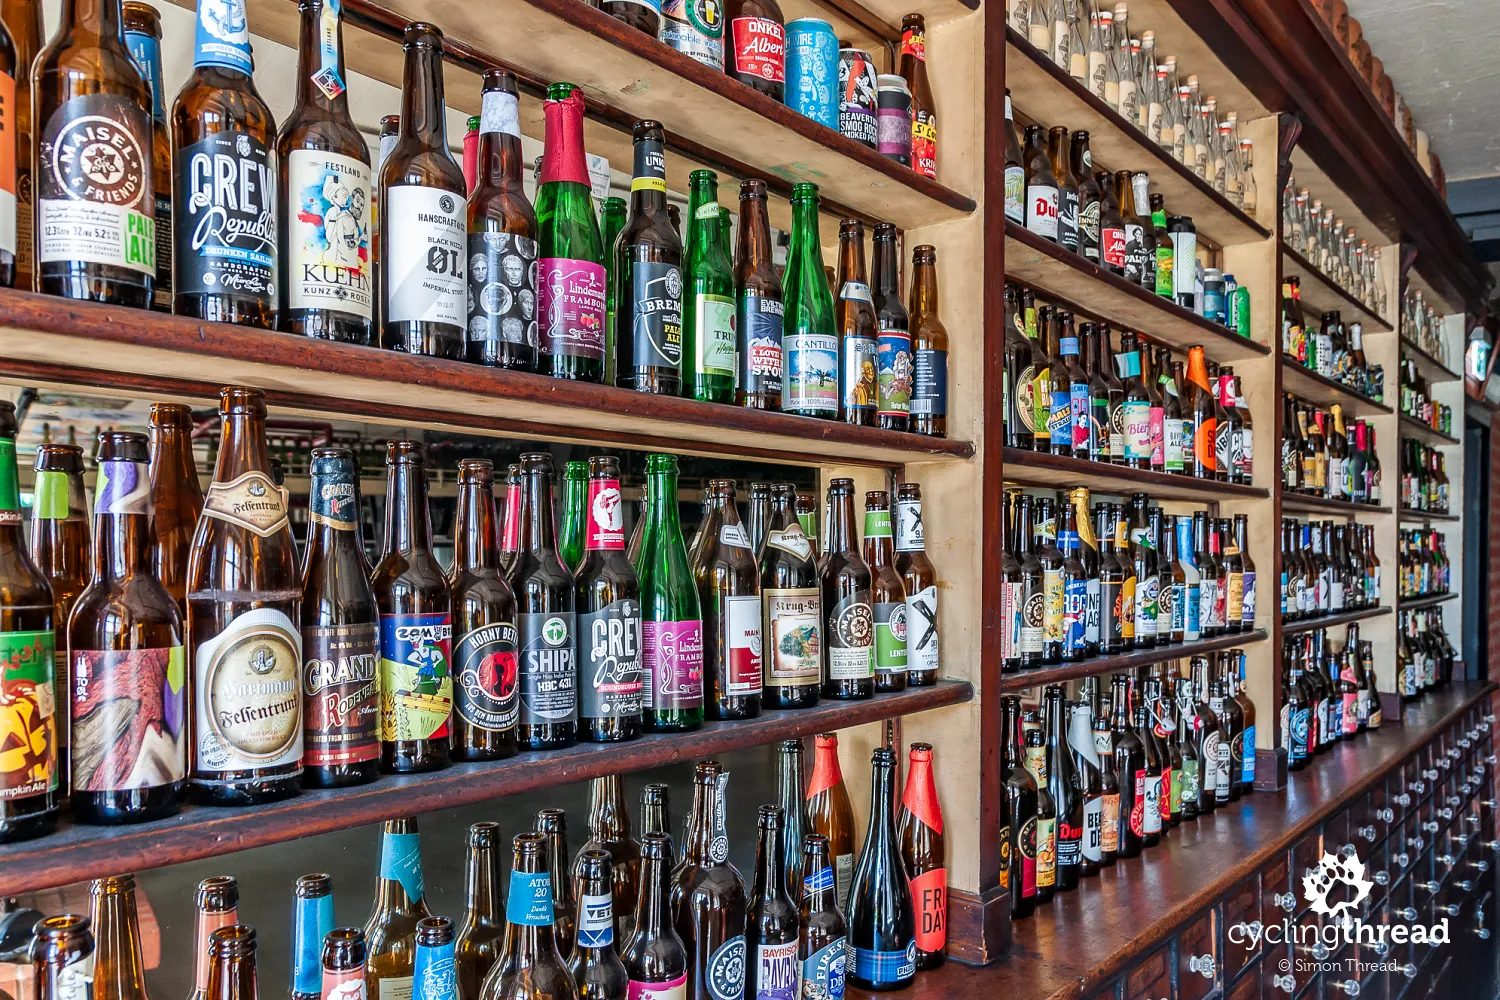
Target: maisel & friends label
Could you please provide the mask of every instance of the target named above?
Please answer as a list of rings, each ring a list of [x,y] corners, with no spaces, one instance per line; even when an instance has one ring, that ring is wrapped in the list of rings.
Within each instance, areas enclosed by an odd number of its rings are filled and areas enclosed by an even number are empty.
[[[288,306],[293,309],[331,309],[368,319],[372,317],[371,214],[371,174],[369,165],[338,153],[309,149],[291,150],[288,169],[291,217],[283,222],[290,227],[289,259],[282,264],[290,270]]]
[[[380,619],[380,739],[385,742],[435,739],[449,735],[453,692],[451,669],[452,655],[452,622],[449,613],[381,614]]]
[[[519,614],[519,653],[520,724],[536,726],[572,722],[578,719],[577,674],[575,659],[575,613],[570,611]]]
[[[514,623],[500,622],[484,625],[467,633],[456,644],[454,658],[454,710],[474,729],[502,732],[514,730],[519,714],[518,632]]]

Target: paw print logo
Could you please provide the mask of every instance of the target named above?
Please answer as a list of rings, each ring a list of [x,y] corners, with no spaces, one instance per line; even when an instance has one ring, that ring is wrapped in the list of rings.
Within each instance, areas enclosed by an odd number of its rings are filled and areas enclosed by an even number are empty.
[[[1369,896],[1374,884],[1365,878],[1364,864],[1352,852],[1346,857],[1341,857],[1325,852],[1316,868],[1303,875],[1303,894],[1315,913],[1333,916],[1345,915],[1358,907]],[[1344,884],[1353,891],[1351,897],[1330,905],[1327,898],[1336,884]]]

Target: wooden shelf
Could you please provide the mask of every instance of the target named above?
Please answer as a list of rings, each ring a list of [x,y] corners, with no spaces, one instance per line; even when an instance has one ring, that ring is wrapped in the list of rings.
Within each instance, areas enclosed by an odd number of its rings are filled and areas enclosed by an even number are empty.
[[[1364,334],[1392,332],[1393,328],[1390,323],[1341,287],[1325,276],[1304,256],[1289,246],[1282,245],[1282,269],[1283,281],[1290,276],[1299,277],[1300,300],[1303,306],[1304,322],[1313,327],[1318,326],[1323,312],[1338,311],[1345,324],[1351,321],[1361,322]]]
[[[1095,167],[1149,171],[1153,192],[1163,194],[1168,214],[1191,216],[1198,233],[1220,246],[1263,241],[1271,235],[1269,231],[1158,146],[1133,125],[1080,84],[1008,24],[1007,30],[1006,80],[1015,108],[1027,117],[1044,125],[1066,125],[1070,130],[1085,129],[1090,133],[1090,149]]]
[[[1432,607],[1458,598],[1461,594],[1456,591],[1443,594],[1406,598],[1398,598],[1398,610],[1405,612]]]
[[[1451,513],[1440,513],[1402,507],[1399,511],[1399,520],[1404,523],[1422,523],[1435,521],[1452,522],[1462,521],[1462,515]]]
[[[1404,414],[1400,414],[1399,421],[1399,428],[1402,438],[1416,438],[1430,445],[1441,447],[1461,444],[1460,440],[1431,427],[1419,420]]]
[[[1363,514],[1376,515],[1391,513],[1392,507],[1384,505],[1374,505],[1312,496],[1295,493],[1282,493],[1281,504],[1283,511],[1308,512],[1326,512],[1346,515],[1351,517]]]
[[[1403,359],[1409,359],[1414,362],[1419,374],[1430,384],[1460,380],[1462,376],[1448,367],[1412,341],[1402,337],[1400,341],[1400,349]]]
[[[1337,403],[1343,408],[1346,416],[1362,417],[1384,415],[1389,415],[1394,412],[1392,407],[1363,394],[1353,388],[1318,373],[1287,357],[1282,356],[1283,390],[1325,408]]]
[[[1002,457],[1005,482],[1024,485],[1064,487],[1087,486],[1096,492],[1123,496],[1136,492],[1147,492],[1154,499],[1169,499],[1210,502],[1222,499],[1260,499],[1269,497],[1268,491],[1262,488],[1196,478],[1186,475],[1168,474],[1006,447]]]
[[[514,71],[532,95],[548,82],[564,80],[579,84],[592,111],[615,129],[615,136],[603,137],[601,129],[585,130],[585,149],[607,155],[619,169],[630,170],[630,126],[637,118],[663,121],[670,149],[684,153],[686,158],[739,178],[760,176],[779,192],[798,180],[818,183],[822,198],[840,209],[909,229],[964,217],[975,211],[976,201],[810,119],[579,0],[507,0],[477,5],[450,0],[347,0],[344,55],[348,69],[400,88],[402,80],[401,31],[406,22],[421,20],[439,25],[446,37],[445,96],[450,109],[478,115],[481,94],[477,69],[497,65]],[[298,8],[292,0],[253,0],[247,6],[251,32],[295,48],[298,43]],[[540,139],[542,111],[539,100],[522,100],[521,130]],[[668,183],[686,192],[684,164],[669,154]],[[191,0],[173,0],[192,10]],[[733,189],[721,175],[721,189]]]
[[[1079,662],[1023,670],[1002,675],[1001,691],[1011,692],[1085,677],[1129,670],[1162,662],[1185,659],[1266,640],[1270,634],[1262,628],[1246,632],[1228,634],[1190,643],[1162,646],[1115,655],[1095,657]]]
[[[1373,607],[1327,615],[1313,619],[1305,619],[1282,623],[1281,628],[1282,636],[1335,627],[1358,621],[1390,614],[1392,610],[1387,604]]]
[[[51,836],[0,847],[0,896],[58,886],[114,873],[155,868],[377,822],[389,818],[443,809],[603,776],[641,770],[968,702],[974,693],[967,682],[940,680],[936,685],[859,701],[823,701],[811,709],[767,712],[755,720],[707,723],[697,732],[653,735],[622,744],[584,744],[553,752],[527,752],[505,761],[456,765],[436,773],[382,777],[372,784],[344,789],[307,791],[292,800],[255,807],[223,808],[185,806],[179,815],[157,822],[117,827],[80,826],[66,822]]]
[[[1009,221],[1005,227],[1005,278],[1034,287],[1046,298],[1064,300],[1077,312],[1139,330],[1166,344],[1180,349],[1203,344],[1209,357],[1220,362],[1269,355],[1270,348],[1200,316],[1110,272]]]
[[[970,458],[975,451],[970,443],[625,390],[242,327],[0,289],[0,328],[5,338],[0,374],[33,385],[87,386],[141,398],[216,400],[221,385],[238,384],[265,388],[269,402],[289,412],[515,438],[541,438],[708,455],[727,455],[807,465],[831,462],[889,466],[908,462]]]

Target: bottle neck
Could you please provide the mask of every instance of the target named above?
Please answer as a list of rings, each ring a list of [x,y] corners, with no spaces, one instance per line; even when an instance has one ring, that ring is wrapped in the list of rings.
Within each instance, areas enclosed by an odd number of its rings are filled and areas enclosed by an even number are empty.
[[[486,91],[482,98],[482,122],[477,155],[480,166],[480,185],[519,192],[525,191],[522,176],[522,148],[518,130],[518,96],[501,90]]]
[[[386,551],[406,554],[421,551],[430,551],[430,516],[428,508],[426,480],[423,465],[399,463],[389,467],[387,493],[386,532]]]
[[[681,532],[677,498],[677,473],[673,471],[657,471],[649,474],[650,488],[649,527],[659,544],[666,539],[674,537],[680,538]],[[669,532],[665,536],[656,532]]]
[[[471,847],[466,874],[466,912],[469,924],[490,927],[498,926],[498,880],[499,864],[494,848],[487,845]]]
[[[810,914],[828,911],[836,907],[836,883],[826,847],[820,847],[810,854],[804,854],[804,867],[803,896],[800,904],[803,912]]]
[[[59,35],[70,29],[78,29],[97,34],[107,43],[109,39],[123,38],[122,6],[120,0],[73,0],[62,4]]]
[[[331,117],[347,119],[349,114],[343,51],[342,14],[328,7],[328,0],[306,4],[301,12],[299,40],[297,107],[299,111],[316,109]],[[326,45],[324,30],[332,23],[332,36]]]
[[[720,774],[712,782],[700,781],[695,784],[691,829],[687,835],[686,851],[689,858],[701,866],[717,866],[727,862],[727,820],[722,785],[728,775]]]
[[[447,150],[446,121],[441,50],[434,43],[411,44],[406,54],[402,95],[400,128],[402,137],[412,137],[426,147]]]
[[[543,107],[545,123],[544,129],[545,141],[541,180],[542,184],[566,182],[589,186],[583,139],[583,120],[584,102],[580,93],[576,89],[565,100],[547,100]]]
[[[899,265],[899,256],[896,251],[896,243],[894,238],[881,238],[874,243],[874,277],[875,283],[874,294],[899,299],[900,284]]]
[[[590,790],[590,811],[588,821],[588,828],[593,838],[603,842],[623,841],[629,837],[629,815],[620,778],[616,774],[594,780]]]
[[[781,841],[785,835],[780,826],[760,829],[757,853],[757,861],[752,895],[758,900],[769,902],[785,896],[785,878],[782,868]]]
[[[631,209],[633,213],[653,216],[666,213],[667,205],[663,144],[657,140],[648,138],[635,141],[633,150],[634,156],[634,166],[631,187]],[[696,219],[689,219],[690,228],[696,223]]]
[[[827,552],[854,555],[858,553],[859,543],[858,531],[854,523],[854,502],[852,493],[838,493],[829,507],[828,522],[826,526]]]
[[[737,258],[741,264],[742,276],[771,269],[772,254],[766,201],[764,197],[741,198],[741,207]]]
[[[524,518],[519,542],[521,550],[535,554],[556,552],[552,496],[552,484],[550,474],[540,471],[532,471],[525,476]]]
[[[841,237],[838,271],[838,279],[842,296],[842,286],[850,282],[866,284],[867,282],[863,242],[849,237]]]
[[[666,932],[669,922],[665,881],[668,874],[666,861],[644,856],[641,861],[641,885],[644,890],[638,898],[634,914],[635,925],[647,941],[660,937]]]
[[[150,567],[150,534],[147,515],[134,514],[96,514],[93,553],[94,578],[102,584],[118,583],[131,578]]]
[[[495,510],[493,494],[489,485],[480,483],[466,483],[461,485],[458,500],[458,514],[455,532],[455,556],[457,569],[472,571],[497,568],[499,564],[496,542]]]
[[[269,473],[270,463],[265,439],[263,418],[248,413],[232,413],[223,420],[223,432],[215,468],[214,481],[218,483],[228,483],[246,472],[255,471]]]
[[[146,1000],[142,952],[133,890],[111,889],[97,895],[94,900],[93,920],[95,938],[95,983],[101,994],[121,1000]],[[207,985],[206,973],[202,982]]]

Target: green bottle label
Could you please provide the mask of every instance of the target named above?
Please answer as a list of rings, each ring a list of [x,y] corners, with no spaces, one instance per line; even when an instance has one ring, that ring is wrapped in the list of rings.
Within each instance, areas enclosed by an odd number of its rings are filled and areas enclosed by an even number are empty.
[[[878,602],[873,605],[875,629],[875,672],[880,673],[905,672],[908,664],[908,629],[907,606],[905,602]]]
[[[893,537],[891,514],[889,510],[865,511],[864,533],[865,537]]]
[[[731,297],[709,294],[697,294],[695,298],[695,371],[699,375],[731,377],[735,374],[736,338],[734,326],[735,304]],[[712,204],[707,207],[718,208]]]
[[[14,438],[0,438],[0,525],[21,523],[15,444]]]
[[[0,750],[0,800],[17,799],[39,795],[58,788],[59,778],[56,760],[57,736],[57,705],[54,688],[55,638],[52,630],[0,632],[0,690],[6,737]],[[13,447],[13,442],[6,439],[5,444]]]
[[[33,515],[39,518],[53,520],[63,520],[67,518],[69,510],[68,498],[69,486],[67,473],[56,471],[36,471],[35,477]]]

